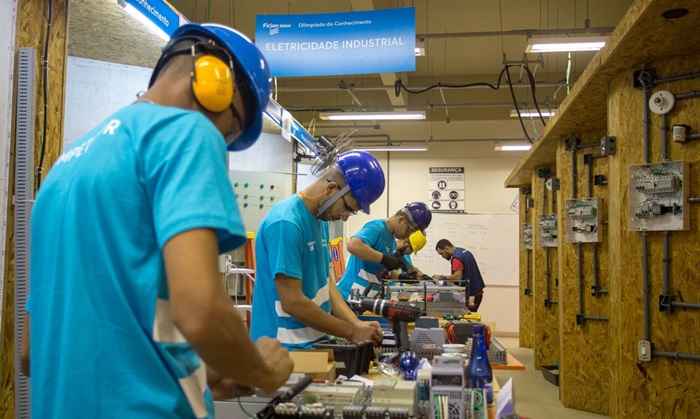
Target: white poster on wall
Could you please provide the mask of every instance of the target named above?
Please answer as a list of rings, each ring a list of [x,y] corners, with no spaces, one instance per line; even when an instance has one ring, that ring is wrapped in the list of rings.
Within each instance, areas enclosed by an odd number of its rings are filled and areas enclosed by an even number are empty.
[[[433,212],[450,213],[464,213],[464,198],[465,186],[464,167],[429,167],[429,182],[428,189],[429,199],[428,204]]]

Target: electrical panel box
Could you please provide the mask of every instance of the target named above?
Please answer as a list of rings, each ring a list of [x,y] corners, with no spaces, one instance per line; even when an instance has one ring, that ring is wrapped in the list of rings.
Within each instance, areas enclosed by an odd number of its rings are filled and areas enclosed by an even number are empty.
[[[601,241],[599,232],[600,226],[600,212],[601,204],[599,199],[595,198],[566,200],[566,238],[568,243],[593,243]]]
[[[688,163],[680,161],[674,161],[654,164],[630,166],[630,230],[637,231],[668,231],[687,230],[689,226],[689,212],[687,207],[688,193]]]
[[[540,239],[542,247],[558,247],[557,215],[545,215],[540,217],[539,223],[540,227]]]
[[[523,224],[522,229],[522,242],[525,249],[531,250],[533,247],[532,225],[530,224]]]
[[[292,194],[292,179],[291,174],[267,172],[239,171],[229,171],[230,181],[236,197],[240,213],[247,231],[257,231],[259,224],[271,207]]]

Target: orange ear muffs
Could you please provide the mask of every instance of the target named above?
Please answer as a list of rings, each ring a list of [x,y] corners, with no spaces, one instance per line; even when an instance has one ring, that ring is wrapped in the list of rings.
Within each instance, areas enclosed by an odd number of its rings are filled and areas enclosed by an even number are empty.
[[[192,87],[193,93],[199,104],[207,110],[216,113],[221,112],[229,108],[233,102],[235,85],[231,69],[229,65],[221,59],[213,55],[206,54],[195,58],[192,79]]]

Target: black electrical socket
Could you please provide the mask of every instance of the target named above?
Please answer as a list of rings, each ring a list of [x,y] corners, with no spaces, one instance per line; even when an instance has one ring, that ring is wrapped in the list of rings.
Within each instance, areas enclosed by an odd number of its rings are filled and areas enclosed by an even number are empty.
[[[672,302],[674,301],[674,297],[670,295],[660,295],[659,298],[659,310],[662,312],[667,312],[669,313],[673,311],[673,307]]]
[[[654,69],[645,69],[643,70],[638,70],[633,73],[633,87],[638,89],[642,89],[645,85],[648,87],[653,87],[656,83],[657,77],[656,73]]]
[[[612,136],[606,136],[601,139],[600,144],[600,149],[602,156],[613,156],[616,152],[616,138]]]
[[[579,325],[579,326],[584,324],[586,319],[584,314],[577,314],[576,317],[576,324]]]
[[[599,186],[605,186],[608,184],[607,179],[608,178],[604,175],[595,175],[594,178],[594,185]]]
[[[568,137],[565,141],[565,148],[567,151],[571,151],[575,148],[578,148],[580,144],[580,140],[579,138],[575,136],[570,136],[572,137]]]
[[[539,178],[548,178],[552,176],[552,172],[550,168],[548,167],[541,167],[537,169],[536,168],[536,173]]]
[[[594,161],[593,154],[585,154],[583,160],[585,165],[592,165]]]

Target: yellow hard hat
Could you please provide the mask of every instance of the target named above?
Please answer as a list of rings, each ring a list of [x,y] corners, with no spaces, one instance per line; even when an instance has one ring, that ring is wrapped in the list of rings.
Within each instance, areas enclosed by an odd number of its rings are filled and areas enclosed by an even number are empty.
[[[425,234],[420,230],[413,232],[409,237],[409,243],[412,249],[413,253],[416,253],[422,249],[425,245],[427,241]]]

